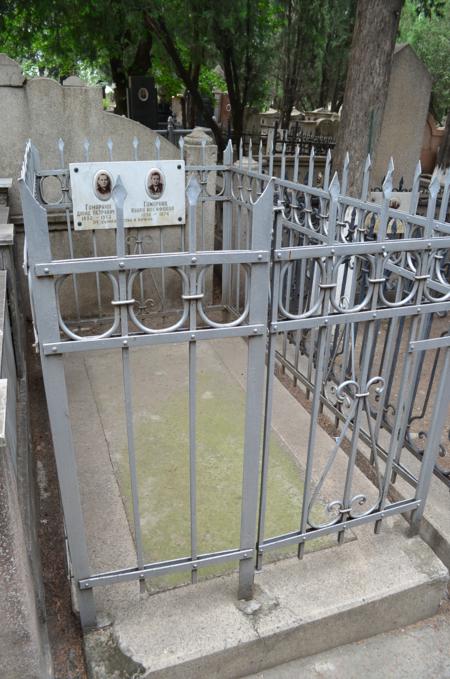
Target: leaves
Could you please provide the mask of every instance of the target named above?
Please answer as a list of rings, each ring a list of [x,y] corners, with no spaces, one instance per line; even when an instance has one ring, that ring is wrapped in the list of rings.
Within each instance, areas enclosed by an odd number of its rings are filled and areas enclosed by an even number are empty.
[[[402,14],[400,26],[400,41],[409,43],[428,68],[433,78],[432,97],[432,105],[437,119],[442,120],[450,108],[450,1],[446,0],[442,2],[426,3],[407,0]],[[430,14],[432,8],[433,4],[434,13]]]

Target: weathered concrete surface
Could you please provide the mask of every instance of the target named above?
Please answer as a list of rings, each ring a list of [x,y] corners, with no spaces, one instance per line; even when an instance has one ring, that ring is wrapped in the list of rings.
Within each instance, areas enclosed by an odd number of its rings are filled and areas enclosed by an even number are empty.
[[[35,583],[29,561],[26,540],[12,459],[5,435],[7,392],[7,380],[3,379],[0,382],[0,575],[0,629],[1,673],[2,679],[46,679],[52,676],[51,662],[46,641],[43,635],[42,623],[36,603]]]
[[[161,679],[233,678],[356,640],[405,625],[434,614],[444,593],[448,572],[419,538],[407,539],[404,534],[404,522],[400,519],[376,538],[366,529],[362,529],[358,539],[334,550],[315,552],[302,562],[292,559],[268,566],[257,577],[257,593],[252,605],[236,602],[236,579],[228,576],[145,598],[118,612],[111,628],[86,635],[86,649],[90,675],[94,678],[143,676]],[[122,654],[133,660],[134,675],[105,659],[105,647],[109,644],[115,656]]]
[[[355,539],[337,547],[308,554],[302,562],[294,558],[267,565],[256,577],[257,591],[254,603],[237,603],[237,575],[224,576],[166,592],[140,594],[137,583],[97,588],[95,593],[102,629],[86,636],[86,650],[92,678],[148,676],[160,679],[237,677],[420,620],[435,613],[446,588],[447,570],[420,538],[406,538],[407,525],[402,518],[384,521],[382,535],[374,536],[370,527],[361,527]],[[135,552],[127,518],[125,485],[120,473],[124,436],[123,425],[120,354],[94,352],[88,356],[66,356],[66,365],[74,432],[92,565],[95,571],[135,565]],[[176,345],[132,351],[133,393],[136,432],[146,418],[155,424],[146,431],[147,455],[165,456],[164,438],[153,437],[173,393],[178,391],[181,399],[187,396],[187,348]],[[199,347],[199,368],[208,372],[214,359],[223,378],[215,376],[212,385],[200,388],[199,408],[214,399],[231,377],[243,389],[245,382],[246,345],[241,339],[213,341],[208,349]],[[273,428],[300,471],[304,464],[309,416],[277,380],[275,384]],[[345,476],[347,456],[339,451],[324,497],[339,497]],[[318,431],[314,477],[317,481],[334,442],[325,432]],[[367,479],[357,470],[354,482],[355,492],[374,493]],[[176,412],[183,422],[186,413],[180,402],[171,415],[173,437],[178,441]],[[167,471],[166,480],[169,485],[176,469]],[[149,532],[159,530],[153,522]],[[146,498],[145,479],[141,494]]]
[[[347,645],[304,659],[293,661],[256,674],[249,675],[246,679],[298,679],[302,677],[309,679],[360,679],[364,677],[368,679],[392,678],[399,679],[450,679],[449,647],[450,643],[450,610],[425,621],[362,641]]]
[[[449,489],[437,476],[433,475],[425,507],[424,514],[419,531],[420,535],[446,566],[450,569],[450,494]],[[406,449],[402,449],[401,461],[413,474],[418,475],[420,468],[420,462]],[[395,485],[395,491],[401,499],[411,498],[412,493],[411,486],[401,478],[397,477]],[[361,446],[361,450],[369,457],[370,452],[365,446]],[[381,471],[384,465],[381,461]]]
[[[178,345],[154,347],[131,352],[135,438],[140,507],[145,558],[150,562],[189,554],[189,489],[188,478],[187,349]],[[79,474],[93,571],[109,570],[133,565],[136,559],[130,529],[133,524],[122,391],[122,372],[120,352],[93,352],[89,354],[67,356],[65,361],[75,445],[79,462]],[[198,371],[197,462],[199,551],[207,552],[239,546],[239,538],[245,398],[244,392],[246,345],[240,338],[231,341],[204,343],[198,345]],[[279,435],[284,425],[280,423],[272,434],[267,504],[266,536],[270,536],[297,529],[304,474],[302,463],[294,454],[297,424]],[[130,585],[121,585],[115,595],[116,588],[100,588],[96,597],[101,615],[110,615],[111,603],[108,596],[130,596]],[[188,581],[189,575],[148,580],[148,588],[166,587]],[[322,548],[334,543],[333,538],[320,538],[309,549]],[[224,564],[217,571],[223,573],[235,568],[236,564]],[[323,502],[318,502],[314,513],[317,520],[323,509]],[[296,402],[289,402],[293,421],[296,414]],[[213,574],[212,568],[199,573],[200,578]],[[279,395],[291,398],[281,386]],[[300,428],[307,426],[300,413]]]

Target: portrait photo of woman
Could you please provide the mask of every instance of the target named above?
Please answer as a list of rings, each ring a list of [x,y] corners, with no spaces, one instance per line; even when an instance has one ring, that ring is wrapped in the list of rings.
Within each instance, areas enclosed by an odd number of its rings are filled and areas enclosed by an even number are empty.
[[[146,184],[146,190],[148,194],[151,198],[155,200],[160,198],[163,194],[164,190],[164,179],[162,174],[160,170],[156,169],[151,169],[147,175]]]
[[[107,171],[101,170],[97,172],[94,178],[94,192],[98,199],[104,201],[108,200],[111,196],[113,182],[111,177]]]

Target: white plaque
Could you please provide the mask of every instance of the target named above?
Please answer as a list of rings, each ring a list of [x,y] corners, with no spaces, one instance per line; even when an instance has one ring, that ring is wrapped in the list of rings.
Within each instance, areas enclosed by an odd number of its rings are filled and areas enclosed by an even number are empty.
[[[185,224],[185,165],[183,160],[172,160],[158,161],[131,161],[83,163],[73,163],[69,164],[75,230],[103,229],[116,228],[116,214],[114,202],[112,198],[112,189],[119,175],[127,193],[124,205],[124,223],[126,228]]]

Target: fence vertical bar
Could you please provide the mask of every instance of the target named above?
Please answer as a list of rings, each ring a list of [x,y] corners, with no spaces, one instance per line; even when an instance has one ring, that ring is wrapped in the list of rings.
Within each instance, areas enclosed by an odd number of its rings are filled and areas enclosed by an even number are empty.
[[[240,561],[239,574],[239,587],[238,596],[242,599],[250,599],[253,595],[253,588],[255,560],[254,555],[256,542],[260,451],[263,403],[266,337],[262,334],[249,336],[248,344],[247,384],[242,499],[240,549],[249,551],[249,556]],[[253,207],[251,229],[251,249],[260,249],[269,251],[272,225],[272,213],[274,189],[274,184],[271,180],[265,190]],[[267,323],[268,300],[269,264],[261,262],[251,266],[249,291],[250,301],[249,323]]]
[[[124,339],[122,349],[122,366],[127,439],[128,453],[130,472],[135,540],[138,567],[142,569],[144,562],[139,503],[136,456],[134,434],[132,396],[131,371],[128,340]],[[127,193],[118,175],[112,194],[116,210],[116,252],[118,257],[124,257],[126,253],[125,248],[124,215],[124,203]],[[127,299],[127,275],[125,271],[119,271],[119,292],[121,327],[122,336],[127,337],[129,332],[127,303],[123,304]],[[141,580],[141,591],[145,584]]]
[[[198,555],[197,532],[197,464],[196,441],[196,400],[197,344],[195,335],[197,306],[197,273],[195,263],[196,257],[192,256],[192,264],[189,268],[189,326],[191,333],[189,344],[189,466],[190,512],[191,559],[195,560]],[[197,249],[197,207],[202,188],[194,174],[190,180],[186,192],[189,206],[188,235],[190,253],[195,253]],[[191,579],[194,584],[197,580],[197,564],[192,565]]]
[[[228,168],[223,172],[224,180],[224,188],[223,217],[223,225],[222,229],[223,247],[224,250],[230,250],[232,246],[232,206],[231,199],[232,191],[231,189],[232,175],[233,149],[231,140],[229,140],[223,157],[224,165]],[[226,306],[231,306],[231,265],[227,264],[222,266],[222,303]]]
[[[275,366],[277,333],[269,330],[267,357],[267,371],[264,411],[264,423],[260,491],[257,544],[257,556],[256,567],[259,571],[262,567],[263,552],[259,548],[264,539],[268,476],[273,399],[273,385],[275,377]],[[272,324],[276,324],[278,313],[280,274],[281,263],[275,260],[273,255],[275,250],[281,246],[282,223],[281,218],[282,213],[280,208],[275,212],[274,221],[274,235],[272,243],[272,263],[270,287],[271,291],[270,304],[270,320]]]

